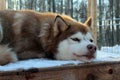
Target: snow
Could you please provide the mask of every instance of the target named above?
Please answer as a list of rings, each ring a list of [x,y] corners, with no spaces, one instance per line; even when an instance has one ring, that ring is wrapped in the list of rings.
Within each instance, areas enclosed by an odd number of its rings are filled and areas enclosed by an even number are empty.
[[[102,47],[100,51],[99,49],[97,52],[96,59],[93,61],[120,61],[120,46],[118,45],[116,45],[112,47]]]
[[[120,46],[118,45],[116,45],[112,47],[102,47],[101,50],[102,51],[109,53],[116,53],[114,54],[119,53],[120,53]]]
[[[54,60],[40,59],[31,59],[29,60],[19,61],[14,63],[10,63],[6,65],[2,66],[0,66],[0,71],[7,71],[20,70],[22,69],[27,70],[33,68],[44,68],[53,67],[67,65],[77,65],[81,63],[82,64],[83,62],[71,60],[66,61],[64,60]],[[118,45],[111,47],[102,47],[100,51],[99,49],[97,52],[96,59],[93,60],[93,62],[107,61],[107,62],[110,61],[120,61],[120,46]]]
[[[52,60],[38,59],[31,59],[29,60],[19,61],[15,63],[11,63],[3,66],[0,66],[0,71],[6,71],[19,70],[23,69],[26,70],[33,68],[45,68],[58,66],[67,65],[68,64],[69,65],[73,65],[71,64],[77,65],[79,63],[83,63],[79,61],[71,61],[73,60],[68,61],[56,60]]]

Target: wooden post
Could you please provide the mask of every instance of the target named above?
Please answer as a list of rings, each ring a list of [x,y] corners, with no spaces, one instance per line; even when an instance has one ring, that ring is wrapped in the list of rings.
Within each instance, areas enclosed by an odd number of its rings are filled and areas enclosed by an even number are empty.
[[[91,16],[92,18],[92,25],[91,25],[94,38],[95,44],[97,44],[97,22],[96,19],[97,21],[96,16],[97,12],[96,14],[97,5],[96,0],[88,0],[88,17]]]
[[[88,11],[87,15],[88,17],[91,16],[91,0],[88,0]]]
[[[0,0],[0,10],[5,10],[6,8],[6,0]]]

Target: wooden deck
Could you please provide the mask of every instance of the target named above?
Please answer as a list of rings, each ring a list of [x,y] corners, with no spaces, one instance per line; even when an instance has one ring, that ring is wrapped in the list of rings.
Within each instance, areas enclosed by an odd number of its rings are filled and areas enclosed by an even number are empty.
[[[93,63],[88,63],[76,65],[66,65],[58,67],[46,68],[36,69],[22,70],[14,71],[4,72],[0,72],[0,80],[120,80],[120,62],[97,62]]]

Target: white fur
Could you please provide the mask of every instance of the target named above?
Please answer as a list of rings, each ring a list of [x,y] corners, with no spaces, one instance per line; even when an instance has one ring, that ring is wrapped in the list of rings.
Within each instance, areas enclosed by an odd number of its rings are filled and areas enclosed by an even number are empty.
[[[91,61],[89,60],[85,57],[76,57],[74,54],[74,53],[78,55],[83,55],[87,54],[88,51],[87,46],[87,45],[92,44],[94,45],[94,43],[89,41],[91,40],[89,39],[93,39],[93,38],[90,32],[86,33],[88,34],[82,34],[81,32],[77,32],[79,33],[74,34],[66,39],[60,42],[58,46],[58,53],[54,56],[58,59],[63,59],[70,60],[68,59],[78,60],[86,62],[87,62]],[[81,40],[80,42],[74,41],[70,38],[77,38]]]

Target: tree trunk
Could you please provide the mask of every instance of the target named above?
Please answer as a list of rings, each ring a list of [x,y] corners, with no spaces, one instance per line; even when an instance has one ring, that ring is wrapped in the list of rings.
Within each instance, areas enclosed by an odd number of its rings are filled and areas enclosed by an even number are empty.
[[[52,2],[53,12],[56,12],[55,0],[52,0]]]
[[[71,14],[72,19],[73,17],[73,0],[71,0],[71,13],[70,11]]]
[[[61,0],[61,4],[60,13],[63,13],[63,0]]]
[[[120,36],[120,30],[119,26],[120,28],[119,24],[119,20],[116,20],[115,23],[117,24],[116,27],[116,44],[120,44],[120,37],[117,36]],[[119,8],[120,0],[115,0],[115,18],[119,18],[120,10],[119,12],[120,8],[119,10],[120,6]]]
[[[102,13],[101,4],[101,0],[99,0],[99,13],[100,11],[99,16],[99,38],[100,36],[99,40],[100,38],[99,42],[100,46],[99,44],[99,48],[101,48],[101,45],[103,42],[102,38],[103,40],[102,31]]]

